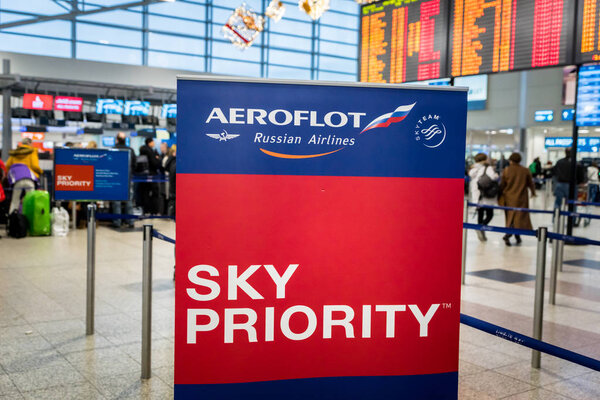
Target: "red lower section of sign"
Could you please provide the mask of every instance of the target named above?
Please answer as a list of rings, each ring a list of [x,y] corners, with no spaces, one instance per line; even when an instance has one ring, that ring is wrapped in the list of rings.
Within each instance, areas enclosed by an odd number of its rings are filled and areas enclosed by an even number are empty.
[[[55,165],[55,190],[60,191],[94,191],[94,165]]]
[[[233,383],[319,377],[437,374],[458,371],[458,352],[463,180],[449,179],[178,174],[175,363],[175,384]],[[211,301],[195,301],[189,294],[210,295],[215,289],[190,282],[188,271],[197,264],[216,267],[218,275],[201,272],[196,277],[217,282],[220,294]],[[238,280],[236,300],[227,300],[232,294],[228,285],[230,265],[236,265],[238,278],[253,264],[259,267],[245,282],[263,299],[253,299],[246,293],[251,290]],[[292,263],[298,266],[285,285],[285,298],[277,298],[276,286],[265,265],[272,265],[281,277]],[[189,326],[201,325],[208,330],[206,310],[212,310],[219,316],[211,330],[188,333]],[[230,322],[242,325],[255,315],[257,320],[247,329],[226,330],[227,315],[236,314]],[[188,322],[188,309],[201,309],[198,318]],[[434,307],[434,312],[423,333],[423,317]],[[306,339],[293,335],[310,332]],[[384,311],[393,304],[395,312]]]

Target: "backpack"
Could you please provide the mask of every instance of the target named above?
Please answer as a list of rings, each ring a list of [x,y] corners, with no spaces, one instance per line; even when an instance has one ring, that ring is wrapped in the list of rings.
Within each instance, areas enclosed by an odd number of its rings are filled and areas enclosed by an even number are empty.
[[[488,167],[486,167],[481,177],[478,179],[477,184],[479,190],[481,194],[484,198],[496,198],[500,192],[500,186],[498,182],[490,177],[486,172]]]
[[[7,228],[7,232],[10,237],[17,238],[22,238],[26,236],[28,231],[29,225],[27,218],[16,210],[9,215],[8,219]]]
[[[22,179],[30,179],[35,182],[39,181],[38,180],[37,176],[31,171],[27,165],[20,163],[16,163],[11,166],[8,173],[8,180],[11,185],[14,185],[18,181]]]
[[[147,156],[145,155],[140,155],[136,157],[136,166],[135,170],[136,174],[140,174],[147,175],[150,173],[149,161]]]

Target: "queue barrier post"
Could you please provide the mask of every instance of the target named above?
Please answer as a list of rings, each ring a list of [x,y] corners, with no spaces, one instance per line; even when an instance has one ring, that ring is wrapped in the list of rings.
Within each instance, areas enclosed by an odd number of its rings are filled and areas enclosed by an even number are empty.
[[[537,247],[536,270],[535,293],[533,328],[533,339],[542,340],[543,309],[544,305],[544,294],[545,272],[546,254],[547,228],[543,227],[538,229],[537,234],[538,243]],[[537,350],[532,350],[532,367],[539,369],[541,362],[541,353]]]
[[[461,280],[461,284],[464,285],[466,276],[466,253],[467,247],[468,229],[465,228],[463,223],[462,251],[462,259]],[[463,220],[464,224],[468,222],[468,199],[465,199],[464,203]]]
[[[151,324],[152,320],[151,316],[152,312],[152,249],[153,227],[151,224],[145,224],[143,228],[143,253],[142,302],[142,348],[141,379],[149,379],[151,376]]]
[[[564,240],[560,240],[558,247],[558,263],[559,271],[563,273],[563,266],[564,244]],[[566,227],[568,223],[568,218],[561,218],[561,222],[559,225],[559,234],[565,234],[566,230]],[[560,208],[562,211],[566,211],[567,207],[567,203],[565,198],[563,198]]]
[[[92,203],[88,204],[87,227],[87,281],[86,304],[86,335],[94,335],[94,330],[95,297],[95,248],[96,242],[95,238],[96,230],[96,203]],[[73,209],[75,209],[75,202],[74,205]]]
[[[555,297],[556,299],[556,290],[558,270],[558,260],[559,262],[558,254],[561,241],[555,238],[552,243],[552,249],[551,268],[549,294],[549,304],[556,305]],[[559,234],[560,227],[562,223],[562,216],[559,209],[554,209],[554,216],[553,231]]]
[[[71,226],[74,231],[77,229],[76,216],[76,209],[77,203],[76,201],[72,201],[71,218]]]

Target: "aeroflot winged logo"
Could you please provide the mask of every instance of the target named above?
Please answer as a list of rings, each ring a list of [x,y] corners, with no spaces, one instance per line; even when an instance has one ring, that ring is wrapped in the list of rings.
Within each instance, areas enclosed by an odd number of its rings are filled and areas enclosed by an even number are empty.
[[[230,108],[228,117],[221,108],[214,107],[205,122],[209,123],[214,120],[218,121],[224,124],[263,125],[271,124],[278,126],[292,125],[296,127],[307,125],[314,127],[343,128],[349,125],[355,129],[360,129],[362,124],[361,118],[367,113],[331,111],[325,114],[320,118],[317,111],[276,109],[269,112],[263,109]],[[333,134],[313,134],[308,138],[304,136],[295,136],[289,133],[279,134],[256,132],[253,138],[253,142],[259,144],[274,144],[336,146],[332,151],[304,154],[291,154],[276,152],[259,145],[259,150],[269,156],[287,159],[304,159],[320,157],[335,153],[355,144],[357,139],[348,137],[340,137]],[[393,111],[379,116],[366,125],[358,134],[360,135],[370,130],[378,128],[387,128],[391,125],[403,121],[409,114],[416,104],[400,105]],[[219,134],[207,133],[206,136],[219,141],[228,141],[241,135],[233,135],[224,130]]]

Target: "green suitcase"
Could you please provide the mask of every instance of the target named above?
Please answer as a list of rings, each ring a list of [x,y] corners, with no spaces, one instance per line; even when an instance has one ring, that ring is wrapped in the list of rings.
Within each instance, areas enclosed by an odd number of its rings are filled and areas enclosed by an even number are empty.
[[[47,191],[36,190],[28,192],[24,198],[23,203],[23,213],[27,218],[29,222],[29,229],[30,235],[34,236],[51,235],[51,229],[50,197]]]

